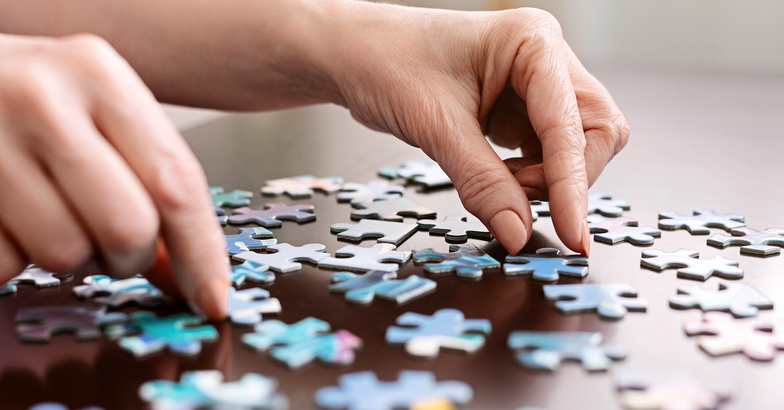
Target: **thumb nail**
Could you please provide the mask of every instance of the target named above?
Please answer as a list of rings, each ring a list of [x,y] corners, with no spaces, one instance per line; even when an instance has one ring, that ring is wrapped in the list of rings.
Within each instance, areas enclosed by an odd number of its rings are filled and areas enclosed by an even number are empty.
[[[515,212],[507,209],[499,212],[493,216],[490,222],[490,226],[494,234],[499,241],[510,254],[516,254],[523,248],[527,241],[527,231],[523,222],[519,215]]]

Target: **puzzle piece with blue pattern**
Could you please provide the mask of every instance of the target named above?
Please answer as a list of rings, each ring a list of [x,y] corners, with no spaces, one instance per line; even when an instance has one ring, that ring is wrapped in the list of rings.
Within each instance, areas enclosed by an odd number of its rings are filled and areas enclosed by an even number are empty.
[[[548,282],[553,282],[558,280],[561,275],[577,278],[585,278],[588,274],[588,259],[582,255],[559,256],[560,250],[553,248],[541,248],[536,251],[536,254],[527,254],[521,253],[517,255],[507,255],[506,262],[503,266],[505,274],[509,276],[526,275],[532,275],[533,279]]]
[[[528,368],[555,371],[565,359],[579,361],[587,371],[604,371],[608,370],[613,360],[623,360],[627,354],[626,349],[601,347],[602,335],[597,332],[550,332],[528,331],[515,331],[510,334],[507,343],[509,348],[517,351],[516,358],[521,365]]]
[[[277,239],[272,239],[273,233],[265,228],[261,227],[254,228],[240,228],[238,234],[232,235],[225,235],[225,239],[227,247],[227,251],[229,255],[233,255],[253,250],[260,250],[264,249],[268,246],[277,244]]]
[[[333,283],[328,289],[333,292],[344,293],[346,301],[358,304],[366,304],[372,302],[375,297],[392,301],[400,304],[427,293],[436,288],[436,283],[429,279],[413,275],[401,280],[396,279],[396,272],[378,271],[371,271],[362,275],[346,272],[339,272],[332,275],[331,279]]]
[[[131,323],[126,325],[110,326],[106,328],[107,337],[111,339],[119,339],[119,346],[138,357],[143,357],[167,349],[173,354],[183,356],[193,356],[201,352],[202,342],[216,341],[219,335],[215,327],[211,325],[203,325],[204,319],[195,315],[183,313],[165,317],[159,317],[151,312],[140,311],[130,314]]]
[[[491,322],[486,319],[466,319],[461,311],[454,309],[442,309],[437,311],[431,316],[411,312],[407,312],[397,318],[396,323],[401,326],[392,326],[388,327],[385,338],[388,343],[397,345],[404,344],[407,352],[413,356],[429,358],[437,356],[441,348],[463,351],[469,353],[473,353],[483,346],[486,339],[485,335],[491,333]]]
[[[162,291],[154,286],[146,279],[139,275],[126,279],[114,279],[104,275],[93,275],[83,278],[83,285],[75,286],[72,291],[78,298],[83,299],[92,298],[98,296],[95,300],[96,303],[103,304],[115,308],[119,308],[130,303],[135,303],[142,307],[148,308],[163,305],[171,299],[164,295]]]
[[[483,274],[483,270],[492,270],[499,269],[501,266],[499,262],[472,244],[467,244],[463,245],[449,245],[450,253],[441,253],[437,252],[431,248],[415,250],[413,252],[413,258],[416,263],[424,263],[424,269],[428,272],[435,274],[444,274],[454,272],[457,276],[472,279],[480,278]],[[424,262],[436,262],[434,263],[426,263]]]
[[[275,281],[275,274],[269,270],[269,265],[268,265],[247,260],[243,263],[232,267],[230,274],[230,283],[236,287],[240,287],[244,284],[246,280],[249,282],[265,284]]]

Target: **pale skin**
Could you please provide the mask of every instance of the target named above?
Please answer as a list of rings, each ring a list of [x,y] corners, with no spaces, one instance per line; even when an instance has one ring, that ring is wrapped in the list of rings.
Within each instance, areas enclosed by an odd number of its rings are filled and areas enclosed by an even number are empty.
[[[509,253],[517,253],[530,238],[532,219],[527,200],[550,199],[553,225],[567,248],[589,255],[590,239],[585,220],[588,188],[627,142],[628,124],[606,89],[586,71],[562,37],[558,22],[545,12],[529,8],[497,12],[453,12],[344,0],[140,0],[0,1],[0,57],[0,270],[0,282],[12,278],[29,262],[55,272],[71,272],[96,259],[109,272],[122,277],[151,268],[146,275],[158,285],[190,299],[212,317],[221,317],[225,310],[227,260],[224,242],[206,188],[206,177],[189,148],[156,101],[229,110],[267,110],[330,102],[347,107],[358,121],[418,147],[442,166],[454,183],[465,208],[482,220]],[[520,149],[521,157],[502,161],[487,142],[487,137],[501,146]],[[159,256],[168,253],[171,269],[159,269],[167,263]]]

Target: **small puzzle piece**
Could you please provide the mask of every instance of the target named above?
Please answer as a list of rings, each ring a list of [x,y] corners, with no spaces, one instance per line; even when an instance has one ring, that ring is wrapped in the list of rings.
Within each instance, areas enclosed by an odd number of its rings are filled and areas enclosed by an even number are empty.
[[[161,290],[152,285],[148,280],[138,275],[127,279],[117,280],[104,275],[94,275],[83,278],[84,285],[75,286],[73,289],[74,294],[80,299],[84,299],[101,296],[95,299],[96,303],[103,304],[115,308],[119,308],[129,303],[136,302],[139,306],[147,308],[159,306],[165,304],[168,300]]]
[[[610,217],[619,217],[626,210],[630,210],[630,204],[624,200],[620,199],[613,200],[611,195],[599,192],[598,192],[588,194],[588,204],[587,211],[588,215],[596,213]]]
[[[358,242],[364,239],[377,238],[377,242],[382,243],[389,243],[398,246],[412,235],[418,230],[418,225],[408,223],[361,219],[357,224],[347,223],[338,223],[331,225],[331,232],[338,235],[338,239],[353,241]]]
[[[359,275],[348,272],[339,272],[332,275],[331,279],[333,283],[328,289],[333,292],[345,293],[345,299],[349,302],[359,304],[366,304],[372,302],[375,297],[392,301],[400,304],[425,294],[436,288],[436,283],[429,279],[413,275],[401,280],[396,280],[396,272],[378,271],[371,271],[365,274]]]
[[[519,363],[525,367],[529,368],[547,370],[556,370],[563,360],[578,360],[587,371],[606,371],[613,360],[620,360],[626,357],[626,349],[610,348],[600,346],[602,339],[601,333],[585,332],[548,332],[526,331],[514,331],[509,336],[507,344],[510,349],[517,350],[516,357]]]
[[[259,288],[252,288],[239,291],[229,286],[227,298],[227,317],[233,324],[243,326],[249,326],[258,323],[262,320],[262,314],[279,314],[281,311],[281,304],[277,298],[270,298],[270,293],[266,290]]]
[[[585,278],[588,274],[588,258],[579,255],[559,256],[560,250],[552,248],[542,248],[537,250],[535,255],[529,254],[507,255],[506,262],[503,266],[505,274],[509,276],[524,275],[529,275],[533,274],[533,279],[541,281],[552,282],[557,281],[561,275],[578,278]]]
[[[628,311],[646,311],[647,301],[641,298],[637,298],[637,290],[632,286],[625,283],[606,284],[587,283],[589,284],[547,285],[543,287],[546,299],[555,302],[556,309],[565,314],[593,312],[597,312],[602,318],[615,320],[623,318]]]
[[[269,350],[272,357],[292,368],[296,369],[311,362],[317,358],[324,363],[336,365],[347,365],[353,363],[355,356],[354,351],[362,346],[362,340],[346,330],[339,330],[330,334],[330,325],[326,322],[312,317],[308,317],[296,323],[289,325],[277,320],[265,321],[256,325],[253,332],[243,335],[242,340],[244,344],[258,352]]]
[[[55,287],[60,285],[62,279],[72,276],[72,274],[67,274],[63,275],[57,274],[38,268],[33,265],[29,265],[22,273],[8,281],[8,284],[30,284],[34,285],[38,288]]]
[[[19,308],[16,317],[16,331],[22,341],[35,342],[47,342],[51,340],[53,334],[68,332],[73,332],[78,340],[88,340],[100,337],[100,330],[102,326],[126,322],[128,318],[124,313],[106,313],[106,308],[101,306],[44,306],[42,307],[35,307]]]
[[[705,209],[698,209],[693,211],[693,215],[682,215],[672,211],[660,213],[658,225],[659,229],[674,230],[683,228],[687,230],[693,235],[706,235],[710,233],[710,228],[720,228],[729,231],[745,226],[744,221],[744,216],[740,214],[716,214],[713,210]]]
[[[246,207],[235,209],[233,215],[229,216],[228,222],[234,224],[243,224],[253,222],[257,223],[265,227],[281,227],[283,220],[290,220],[299,223],[314,221],[317,215],[313,214],[314,206],[305,204],[295,205],[286,205],[282,203],[265,204],[265,210],[255,210]]]
[[[69,410],[69,408],[63,404],[52,402],[45,402],[43,403],[39,403],[32,406],[26,410]],[[80,409],[83,410],[105,410],[101,407],[91,406]]]
[[[436,235],[445,236],[447,242],[459,243],[463,243],[467,241],[469,237],[479,239],[492,240],[493,236],[485,226],[479,222],[467,222],[467,217],[453,216],[446,216],[443,221],[438,221],[431,219],[418,220],[419,229],[428,230],[431,235]]]
[[[202,325],[203,321],[201,317],[185,313],[164,317],[158,317],[154,313],[145,311],[138,311],[131,314],[131,323],[127,325],[112,326],[106,327],[106,334],[111,339],[119,339],[119,346],[138,357],[143,357],[167,349],[174,354],[182,356],[192,356],[198,354],[201,350],[203,341],[208,342],[217,340],[219,334],[213,325]]]
[[[273,282],[275,279],[275,274],[269,271],[269,265],[259,263],[248,260],[240,265],[232,266],[230,274],[230,281],[234,287],[238,287],[242,286],[246,280],[250,282],[264,284]]]
[[[537,221],[539,217],[544,216],[550,216],[549,202],[536,200],[532,200],[534,201],[529,201],[529,205],[531,209],[533,223]]]
[[[774,228],[769,228],[764,231],[758,231],[750,228],[742,227],[731,230],[731,236],[719,233],[712,235],[708,240],[706,244],[722,248],[729,246],[741,246],[740,253],[748,255],[763,256],[778,255],[781,251],[781,247],[784,247],[784,229]]]
[[[453,272],[460,277],[475,279],[481,277],[484,270],[493,270],[498,269],[502,266],[499,262],[472,244],[467,244],[463,245],[449,245],[450,253],[441,253],[437,252],[431,248],[421,249],[412,251],[415,263],[434,262],[436,263],[425,263],[424,268],[427,272],[435,274],[444,274]]]
[[[666,269],[677,269],[677,276],[681,278],[694,280],[705,281],[713,275],[728,279],[739,279],[743,277],[744,273],[743,269],[738,267],[738,262],[727,259],[720,256],[716,256],[711,260],[698,259],[699,255],[698,251],[686,249],[679,249],[673,253],[669,253],[659,250],[646,250],[642,252],[641,266],[661,272]]]
[[[351,202],[352,205],[358,205],[362,203],[367,203],[375,201],[383,201],[396,199],[402,197],[405,191],[405,187],[401,185],[391,184],[387,180],[375,179],[365,184],[355,183],[346,183],[341,186],[340,191],[337,195],[338,202]]]
[[[719,284],[719,291],[713,291],[707,290],[697,285],[678,287],[678,294],[670,297],[669,302],[671,307],[679,309],[699,308],[705,312],[712,311],[728,311],[736,317],[749,317],[756,316],[760,309],[773,309],[773,303],[756,289],[748,284],[742,283],[723,282]]]
[[[394,178],[399,177],[419,183],[429,187],[435,187],[439,186],[452,185],[452,182],[447,175],[436,162],[428,160],[411,160],[403,163],[399,168],[389,167],[381,168],[378,172],[379,175],[389,178]]]
[[[209,190],[212,200],[217,212],[220,207],[226,206],[234,208],[239,207],[248,206],[253,195],[252,192],[240,190],[235,190],[229,193],[225,193],[223,187],[210,187]],[[222,215],[222,210],[219,211],[218,215]]]
[[[724,402],[731,398],[731,391],[723,386],[706,385],[685,374],[620,371],[614,371],[615,385],[620,394],[621,405],[627,410],[715,410]]]
[[[204,370],[202,371],[187,371],[182,374],[179,382],[174,382],[167,380],[155,380],[146,382],[139,387],[139,396],[144,401],[150,403],[150,408],[158,410],[228,409],[239,410],[288,410],[289,402],[286,396],[277,392],[277,380],[254,373],[246,373],[240,380],[233,382],[224,382],[222,372],[217,370]]]
[[[485,344],[485,334],[489,334],[491,330],[491,322],[486,319],[466,319],[461,311],[454,309],[442,309],[437,311],[431,316],[411,312],[407,312],[397,318],[396,323],[405,327],[389,326],[386,333],[386,342],[393,344],[405,344],[405,348],[408,353],[414,356],[431,358],[437,356],[441,348],[464,351],[472,354]]]
[[[734,319],[731,315],[720,312],[709,312],[704,314],[702,320],[683,324],[685,333],[690,336],[699,335],[698,342],[699,346],[710,355],[717,356],[741,352],[751,359],[758,361],[772,361],[778,350],[784,350],[784,322],[781,318],[761,317]]]
[[[255,228],[240,228],[238,234],[232,235],[225,235],[225,239],[227,247],[227,251],[229,255],[233,255],[252,250],[259,250],[264,249],[268,246],[277,244],[277,239],[260,239],[263,238],[272,238],[272,232],[262,227],[257,227]]]
[[[361,219],[379,219],[389,221],[402,222],[404,217],[411,217],[419,219],[426,218],[435,218],[437,213],[406,198],[391,199],[393,200],[360,203],[356,206],[361,209],[354,209],[351,213],[351,218],[356,220]]]
[[[595,215],[588,216],[588,225],[591,233],[594,234],[594,241],[603,243],[614,244],[624,241],[629,242],[635,245],[650,245],[654,243],[654,238],[661,238],[661,231],[653,227],[649,226],[638,227],[638,221],[627,217],[621,217],[608,219]]]
[[[468,384],[457,381],[445,381],[437,382],[433,373],[425,371],[400,371],[396,382],[380,382],[374,372],[368,371],[341,375],[338,381],[339,386],[332,386],[319,389],[316,393],[314,399],[319,406],[329,409],[368,410],[380,410],[407,409],[425,400],[439,400],[448,401],[459,405],[467,403],[473,398],[473,390]]]
[[[322,259],[319,263],[319,268],[338,269],[342,269],[359,272],[365,272],[374,270],[383,271],[397,271],[401,264],[405,264],[411,256],[411,252],[396,251],[396,246],[389,244],[377,244],[369,248],[350,245],[345,246],[337,251],[335,255],[339,257],[329,257]]]
[[[228,216],[224,215],[220,215],[222,216],[217,216],[216,219],[219,224],[223,226],[227,225],[228,221]]]
[[[14,284],[9,284],[11,283],[8,284],[0,285],[0,296],[15,294],[16,294],[18,290],[16,285]]]
[[[234,260],[245,261],[250,261],[260,264],[268,265],[270,269],[276,272],[285,273],[301,270],[303,265],[299,262],[305,261],[316,264],[323,259],[328,258],[329,254],[325,252],[326,246],[315,243],[307,244],[300,247],[293,246],[287,243],[281,243],[276,245],[268,246],[266,250],[273,253],[262,254],[253,252],[245,252],[233,256]]]
[[[331,177],[318,178],[312,175],[301,175],[299,176],[269,180],[265,182],[265,186],[261,188],[262,194],[268,196],[277,196],[285,194],[294,199],[311,198],[315,189],[326,194],[332,194],[338,191],[344,182],[343,178],[333,176]]]

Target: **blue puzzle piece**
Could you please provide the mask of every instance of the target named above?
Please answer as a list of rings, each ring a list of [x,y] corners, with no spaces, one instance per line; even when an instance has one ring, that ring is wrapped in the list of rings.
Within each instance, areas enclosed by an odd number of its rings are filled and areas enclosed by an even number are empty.
[[[16,285],[14,284],[10,284],[0,285],[0,296],[14,294],[16,294],[18,290]]]
[[[548,285],[543,287],[546,298],[551,301],[556,300],[556,309],[565,314],[590,312],[596,312],[605,319],[622,319],[628,311],[646,311],[647,301],[641,298],[636,298],[637,294],[636,289],[630,285],[625,283],[605,284],[590,284]]]
[[[236,287],[242,286],[246,280],[250,282],[259,283],[272,283],[275,279],[275,274],[269,270],[269,265],[259,263],[248,260],[239,265],[233,266],[230,275],[230,282]]]
[[[146,279],[139,275],[126,279],[114,279],[104,275],[94,275],[83,278],[84,285],[75,286],[73,289],[74,294],[81,299],[85,299],[100,296],[95,299],[96,303],[108,305],[114,308],[119,308],[129,303],[134,302],[143,307],[154,307],[159,306],[165,303],[169,300],[163,293],[163,292],[154,286]]]
[[[546,370],[554,370],[558,368],[563,360],[578,360],[587,371],[606,371],[609,367],[612,360],[620,360],[626,357],[626,351],[622,349],[601,347],[602,333],[582,332],[551,332],[515,331],[510,334],[507,344],[510,349],[517,350],[516,357],[519,363],[525,367]]]
[[[28,410],[69,410],[69,408],[64,405],[59,403],[49,402],[39,403],[28,408]],[[101,407],[91,406],[89,407],[83,408],[80,410],[105,410]]]
[[[559,256],[559,250],[552,248],[542,248],[536,251],[536,255],[528,254],[508,255],[504,267],[505,274],[510,276],[517,275],[528,275],[533,274],[533,279],[542,281],[551,282],[557,281],[561,275],[579,278],[585,278],[588,274],[588,258],[579,255]]]
[[[268,246],[277,244],[277,239],[260,239],[263,238],[272,238],[273,233],[265,228],[261,227],[257,227],[255,228],[240,228],[238,234],[232,235],[225,235],[225,238],[229,255],[234,255],[252,250],[260,250],[264,249]]]
[[[484,269],[497,269],[501,267],[500,263],[493,258],[482,251],[472,244],[464,245],[450,245],[450,253],[441,253],[437,252],[431,248],[416,250],[413,251],[413,258],[416,263],[431,262],[438,262],[436,263],[426,263],[424,267],[426,271],[436,274],[443,273],[455,272],[457,276],[462,277],[476,279],[481,277]]]
[[[119,345],[137,357],[142,357],[167,349],[174,354],[184,356],[192,356],[198,354],[202,347],[202,341],[209,342],[217,340],[219,334],[213,325],[196,326],[203,324],[203,318],[193,315],[184,313],[160,318],[151,312],[141,311],[131,314],[131,325],[111,326],[106,329],[107,336],[111,339],[119,339]],[[134,336],[126,336],[134,333],[139,333]]]
[[[393,344],[405,344],[407,352],[415,356],[426,357],[433,357],[437,355],[441,347],[473,353],[485,344],[485,334],[489,334],[491,330],[491,322],[486,319],[466,319],[461,311],[454,309],[442,309],[437,311],[431,316],[411,312],[407,312],[397,318],[396,324],[407,327],[390,326],[386,333],[386,342]]]
[[[240,207],[250,205],[250,199],[254,194],[251,192],[240,190],[235,190],[229,193],[225,193],[223,187],[210,187],[209,190],[213,203],[216,208],[225,206],[232,207]],[[217,214],[221,215],[222,213]]]
[[[346,272],[339,272],[332,275],[331,279],[333,283],[329,288],[331,292],[345,293],[345,299],[350,302],[360,304],[370,303],[376,297],[393,301],[397,303],[402,303],[429,292],[436,288],[436,283],[432,280],[413,275],[401,280],[395,280],[396,272],[372,271],[362,275]]]
[[[248,326],[262,321],[262,314],[279,314],[281,311],[281,306],[278,298],[270,298],[270,293],[264,289],[258,288],[254,288],[238,291],[229,286],[227,300],[228,298],[227,311],[228,317],[233,324]]]

